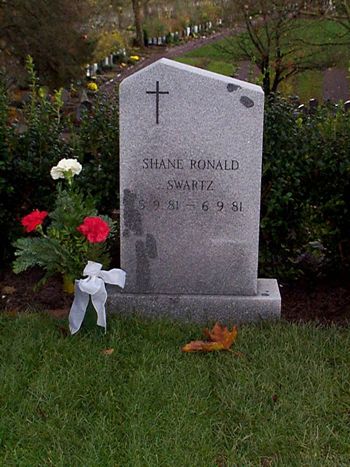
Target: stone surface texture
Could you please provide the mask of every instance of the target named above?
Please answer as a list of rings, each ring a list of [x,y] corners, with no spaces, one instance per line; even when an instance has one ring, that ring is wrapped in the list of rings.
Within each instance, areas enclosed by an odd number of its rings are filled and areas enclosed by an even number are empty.
[[[117,314],[124,316],[136,314],[152,318],[170,318],[190,322],[206,324],[216,320],[226,325],[265,320],[279,319],[281,311],[281,300],[277,281],[273,279],[258,279],[258,290],[255,296],[202,295],[130,294],[115,292],[109,293],[108,308]]]
[[[121,209],[121,266],[127,273],[125,295],[140,294],[136,302],[151,310],[154,303],[165,304],[178,303],[171,313],[190,313],[192,307],[198,304],[196,313],[200,314],[200,303],[207,303],[208,316],[212,316],[216,306],[226,303],[226,314],[239,310],[243,299],[237,298],[229,305],[231,296],[257,296],[259,303],[270,303],[272,299],[259,297],[257,277],[264,95],[258,86],[165,59],[161,60],[125,79],[120,86],[120,139]],[[244,305],[248,311],[238,312],[248,315],[252,313],[251,305]],[[162,297],[169,294],[180,295],[177,298]]]

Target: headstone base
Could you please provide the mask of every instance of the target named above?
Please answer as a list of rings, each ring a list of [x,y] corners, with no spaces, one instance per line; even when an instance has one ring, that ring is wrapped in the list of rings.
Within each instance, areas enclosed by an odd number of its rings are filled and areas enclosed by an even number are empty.
[[[108,310],[113,314],[125,315],[130,314],[137,314],[142,316],[158,318],[163,317],[168,317],[189,322],[205,323],[213,321],[219,321],[223,324],[236,324],[264,320],[279,319],[281,314],[281,300],[277,279],[258,279],[258,292],[256,296],[203,295],[179,295],[157,294],[129,294],[118,291],[114,287],[109,287]]]

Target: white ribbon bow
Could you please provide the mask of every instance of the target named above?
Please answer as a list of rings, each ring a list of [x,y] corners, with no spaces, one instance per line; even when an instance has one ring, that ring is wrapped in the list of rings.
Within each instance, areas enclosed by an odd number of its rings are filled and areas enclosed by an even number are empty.
[[[91,261],[89,261],[83,272],[83,276],[89,276],[85,279],[75,280],[75,295],[73,303],[70,310],[69,319],[69,326],[71,334],[78,332],[84,319],[90,296],[93,305],[97,314],[97,325],[106,328],[106,316],[105,305],[107,298],[107,292],[104,283],[116,285],[124,289],[126,275],[125,271],[118,269],[112,269],[109,271],[102,270],[102,264]]]

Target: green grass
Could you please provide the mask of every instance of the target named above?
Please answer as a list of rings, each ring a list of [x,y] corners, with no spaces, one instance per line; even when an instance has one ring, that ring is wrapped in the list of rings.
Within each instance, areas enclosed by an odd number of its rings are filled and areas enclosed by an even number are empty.
[[[323,98],[323,75],[321,71],[317,70],[309,70],[305,72],[295,76],[291,79],[285,82],[282,82],[280,89],[281,93],[287,96],[297,94],[300,98],[302,102],[306,102],[311,99],[315,98],[322,102]]]
[[[189,65],[205,69],[210,71],[228,76],[233,76],[234,70],[233,63],[222,61],[224,60],[212,60],[202,57],[182,57],[177,59],[177,61]]]
[[[0,316],[0,465],[9,466],[128,466],[132,467],[151,466],[197,467],[270,465],[279,466],[321,466],[350,465],[350,393],[349,379],[350,357],[350,329],[290,325],[285,323],[241,326],[234,350],[244,353],[240,358],[233,352],[202,355],[180,353],[180,346],[201,335],[199,326],[157,321],[111,319],[107,335],[82,333],[74,337],[64,337],[53,320],[33,313],[15,318]],[[111,347],[115,349],[111,356],[102,355],[101,350]]]
[[[350,51],[349,47],[345,45],[341,46],[340,45],[329,47],[320,47],[316,49],[309,44],[325,44],[335,42],[339,42],[339,35],[344,32],[339,24],[329,21],[301,20],[295,21],[296,27],[290,35],[304,41],[300,47],[306,55],[312,54],[317,57],[317,63],[324,68],[331,67],[348,68],[350,61]],[[247,37],[243,34],[239,36],[236,35],[222,40],[193,50],[185,54],[177,59],[178,61],[229,76],[233,76],[233,71],[239,67],[239,63],[247,58],[242,55],[242,52],[238,44],[240,37]],[[281,92],[286,95],[295,94],[299,95],[302,101],[306,101],[311,98],[317,98],[322,101],[322,96],[323,71],[314,69],[301,74],[289,80],[281,86]],[[290,39],[286,37],[286,47],[290,43]]]

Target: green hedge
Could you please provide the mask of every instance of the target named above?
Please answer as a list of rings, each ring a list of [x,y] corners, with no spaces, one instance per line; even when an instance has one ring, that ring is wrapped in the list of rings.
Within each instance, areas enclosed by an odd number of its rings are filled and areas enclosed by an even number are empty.
[[[286,100],[272,95],[266,103],[265,116],[261,219],[260,260],[260,275],[287,279],[309,274],[313,276],[328,273],[340,273],[349,267],[350,257],[349,227],[350,183],[350,115],[340,108],[326,105],[309,114],[298,113]],[[83,114],[79,125],[73,125],[71,118],[62,116],[62,101],[59,93],[49,99],[36,84],[34,71],[29,70],[32,75],[32,95],[25,111],[25,123],[20,132],[17,124],[9,125],[8,102],[3,88],[0,93],[0,256],[2,263],[10,261],[12,256],[11,243],[22,234],[19,219],[34,208],[50,210],[53,202],[54,184],[50,177],[50,168],[63,157],[77,157],[85,168],[77,181],[96,198],[97,206],[101,213],[111,215],[118,207],[119,180],[118,165],[119,132],[117,98],[103,95],[95,99],[91,111]]]
[[[325,105],[309,113],[299,113],[285,100],[277,96],[272,96],[266,103],[265,116],[262,194],[260,257],[261,273],[286,278],[310,274],[314,276],[326,273],[341,273],[349,266],[350,254],[349,243],[350,223],[349,213],[350,203],[350,115],[343,110],[341,106]]]

